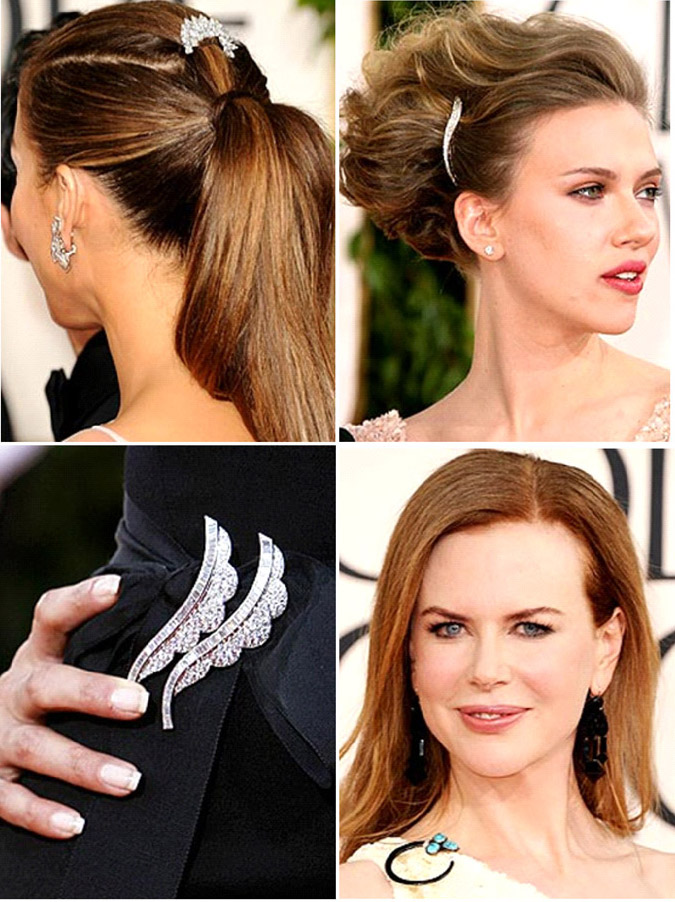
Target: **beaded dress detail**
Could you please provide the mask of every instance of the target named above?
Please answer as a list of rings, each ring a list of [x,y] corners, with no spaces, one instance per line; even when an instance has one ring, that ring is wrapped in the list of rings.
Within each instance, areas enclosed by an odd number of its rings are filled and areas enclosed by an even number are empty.
[[[345,427],[354,437],[355,441],[372,441],[403,442],[407,441],[405,422],[396,409],[372,419],[366,420],[360,425],[349,424]]]
[[[387,413],[372,419],[366,420],[360,425],[349,424],[345,427],[352,435],[357,442],[372,442],[376,441],[387,442],[407,442],[406,422],[395,409]],[[644,442],[667,442],[670,438],[670,397],[666,396],[657,402],[648,420],[638,431],[632,440]]]
[[[658,401],[649,419],[640,429],[637,433],[634,439],[635,441],[650,442],[665,442],[670,440],[670,398],[667,396]]]
[[[454,866],[449,874],[440,881],[421,885],[408,885],[390,880],[394,899],[493,899],[540,900],[549,898],[530,884],[521,883],[502,873],[492,870],[482,862],[461,853],[454,853]],[[439,862],[419,848],[400,856],[396,863],[396,873],[404,878],[412,880],[424,880],[432,877],[439,872]],[[405,842],[402,838],[390,837],[360,847],[348,861],[372,861],[384,871],[387,857]]]

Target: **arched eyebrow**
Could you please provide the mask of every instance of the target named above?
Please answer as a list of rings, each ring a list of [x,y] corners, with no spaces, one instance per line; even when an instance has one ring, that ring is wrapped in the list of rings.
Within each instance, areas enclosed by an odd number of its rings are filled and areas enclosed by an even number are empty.
[[[525,620],[538,615],[545,614],[550,614],[564,616],[564,612],[558,609],[547,606],[539,606],[520,610],[511,614],[506,618],[507,622],[515,622]],[[448,620],[460,622],[471,622],[472,618],[466,616],[438,606],[431,606],[424,609],[420,612],[420,617],[431,615],[442,616]]]
[[[600,167],[581,167],[563,173],[563,176],[585,174],[594,175],[612,181],[616,181],[618,177],[617,173],[608,169]],[[645,172],[640,176],[640,180],[643,179],[658,176],[662,176],[662,167],[655,167]]]

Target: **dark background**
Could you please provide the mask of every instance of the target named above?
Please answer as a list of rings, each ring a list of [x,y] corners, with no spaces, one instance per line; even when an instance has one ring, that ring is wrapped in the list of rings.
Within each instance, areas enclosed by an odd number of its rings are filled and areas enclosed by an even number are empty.
[[[115,549],[114,532],[122,510],[122,486],[124,449],[119,447],[84,447],[65,445],[50,449],[35,461],[33,466],[8,487],[0,498],[0,672],[7,669],[15,650],[28,634],[34,606],[41,594],[48,589],[77,582],[105,563]]]

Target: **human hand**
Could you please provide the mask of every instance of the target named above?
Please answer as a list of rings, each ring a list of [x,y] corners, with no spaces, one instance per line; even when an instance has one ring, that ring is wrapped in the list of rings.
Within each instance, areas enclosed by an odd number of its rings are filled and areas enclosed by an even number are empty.
[[[0,676],[0,819],[47,837],[65,839],[82,832],[84,821],[78,812],[61,804],[41,798],[17,782],[21,772],[28,770],[109,795],[126,796],[137,788],[141,775],[133,765],[87,748],[44,726],[45,715],[57,711],[72,711],[121,720],[133,720],[146,711],[149,693],[140,685],[117,677],[86,671],[61,663],[69,633],[82,623],[111,606],[116,601],[120,578],[113,574],[86,580],[76,585],[47,591],[36,604],[30,635],[18,650],[8,671]]]

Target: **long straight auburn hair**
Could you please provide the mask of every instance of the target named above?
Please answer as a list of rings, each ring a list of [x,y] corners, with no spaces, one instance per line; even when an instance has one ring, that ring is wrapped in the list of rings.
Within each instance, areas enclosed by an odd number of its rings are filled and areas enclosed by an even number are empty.
[[[149,0],[101,8],[81,17],[47,37],[30,56],[21,75],[20,101],[27,132],[37,150],[44,180],[49,181],[60,163],[84,169],[95,175],[117,201],[142,241],[178,260],[185,274],[184,296],[175,327],[175,350],[199,384],[214,397],[233,400],[257,439],[264,441],[330,441],[334,439],[333,284],[334,161],[331,143],[314,118],[291,106],[271,102],[264,76],[241,42],[230,59],[215,39],[206,39],[188,56],[181,43],[181,24],[198,11],[162,0]]]
[[[639,829],[656,798],[652,767],[652,722],[659,658],[646,607],[641,573],[625,515],[610,494],[583,470],[525,455],[488,449],[471,451],[438,468],[414,493],[400,516],[389,543],[378,585],[372,621],[365,701],[356,728],[342,750],[343,755],[356,743],[355,758],[343,782],[341,796],[342,861],[348,859],[359,846],[406,831],[426,814],[448,791],[451,760],[445,747],[430,733],[425,744],[427,776],[420,785],[412,785],[404,775],[410,748],[412,691],[409,674],[408,645],[411,619],[431,550],[442,536],[477,527],[515,521],[563,525],[582,545],[586,559],[586,591],[596,627],[605,623],[618,606],[624,612],[626,626],[621,652],[611,683],[603,695],[609,725],[607,774],[595,784],[584,773],[577,748],[574,752],[575,773],[585,805],[617,835],[627,835]],[[636,810],[630,811],[626,795],[628,787],[632,790]]]

